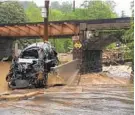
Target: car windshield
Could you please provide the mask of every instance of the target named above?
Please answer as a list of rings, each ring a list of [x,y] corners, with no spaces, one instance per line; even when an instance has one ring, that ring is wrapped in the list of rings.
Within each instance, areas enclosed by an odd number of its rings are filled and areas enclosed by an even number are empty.
[[[38,59],[39,55],[38,57],[38,53],[37,49],[28,49],[24,51],[23,51],[21,56],[20,57],[20,58],[31,59]]]

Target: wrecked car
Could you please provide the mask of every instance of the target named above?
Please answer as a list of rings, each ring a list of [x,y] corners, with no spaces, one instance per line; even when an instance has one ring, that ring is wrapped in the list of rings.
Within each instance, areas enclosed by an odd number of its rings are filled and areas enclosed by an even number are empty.
[[[19,55],[20,56],[15,57],[12,61],[12,62],[9,73],[8,74],[6,77],[6,81],[8,82],[8,86],[11,88],[29,88],[34,87],[38,88],[39,87],[43,87],[47,86],[48,73],[51,71],[51,67],[53,67],[57,65],[58,63],[57,53],[52,45],[49,42],[45,43],[41,42],[39,43],[35,43],[25,48]]]

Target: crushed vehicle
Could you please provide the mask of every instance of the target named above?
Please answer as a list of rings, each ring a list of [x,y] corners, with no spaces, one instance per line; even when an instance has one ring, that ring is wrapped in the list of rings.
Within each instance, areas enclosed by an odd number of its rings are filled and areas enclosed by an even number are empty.
[[[23,50],[22,50],[20,54],[12,60],[12,63],[8,74],[6,77],[6,81],[8,82],[8,86],[13,89],[18,88],[30,88],[37,87],[35,88],[43,87],[47,86],[48,73],[51,71],[51,67],[53,67],[57,65],[58,63],[57,52],[56,52],[54,47],[48,42],[42,43],[44,42],[38,42],[40,43],[35,43],[27,47]]]

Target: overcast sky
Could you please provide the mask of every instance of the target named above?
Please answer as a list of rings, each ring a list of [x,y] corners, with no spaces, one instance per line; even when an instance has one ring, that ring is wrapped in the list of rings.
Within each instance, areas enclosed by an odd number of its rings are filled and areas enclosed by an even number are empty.
[[[124,10],[125,11],[125,15],[130,16],[131,16],[130,3],[132,0],[112,0],[115,1],[116,5],[115,10],[119,15],[120,17],[121,15],[121,11]],[[39,6],[43,6],[44,4],[44,0],[19,0],[22,1],[33,1]],[[76,1],[76,5],[77,7],[81,5],[79,4],[82,4],[84,0],[75,0]],[[72,2],[73,0],[49,0],[52,1],[57,1],[61,2],[66,1]],[[3,0],[0,0],[1,1]]]

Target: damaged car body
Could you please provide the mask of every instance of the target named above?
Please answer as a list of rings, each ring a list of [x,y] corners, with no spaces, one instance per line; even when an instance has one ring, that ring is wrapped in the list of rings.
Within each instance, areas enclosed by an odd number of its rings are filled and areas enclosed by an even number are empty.
[[[38,88],[39,87],[43,87],[47,86],[48,73],[51,71],[51,67],[53,67],[57,65],[58,63],[57,53],[54,48],[49,42],[43,43],[39,42],[41,43],[35,43],[27,47],[21,52],[19,56],[14,58],[11,65],[10,70],[6,78],[7,83],[8,81],[8,86],[11,88],[15,89],[16,88],[30,88],[34,87]]]

